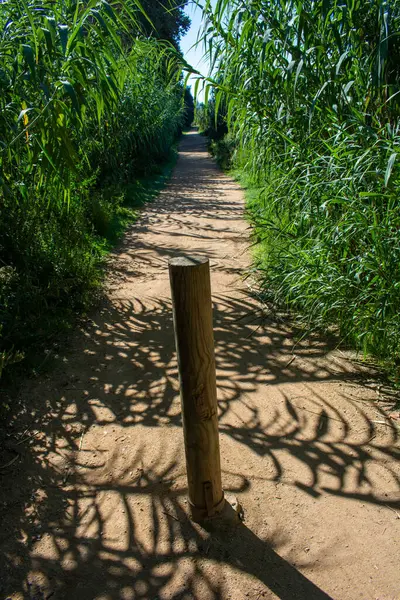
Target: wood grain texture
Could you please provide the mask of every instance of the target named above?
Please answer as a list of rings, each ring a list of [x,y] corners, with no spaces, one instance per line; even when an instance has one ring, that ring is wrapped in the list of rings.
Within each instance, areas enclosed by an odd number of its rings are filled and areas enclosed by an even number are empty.
[[[206,516],[211,516],[222,509],[224,501],[221,479],[216,389],[216,382],[209,261],[205,258],[182,258],[173,258],[169,263],[176,345],[180,378],[182,411],[189,494],[193,517],[201,519]]]

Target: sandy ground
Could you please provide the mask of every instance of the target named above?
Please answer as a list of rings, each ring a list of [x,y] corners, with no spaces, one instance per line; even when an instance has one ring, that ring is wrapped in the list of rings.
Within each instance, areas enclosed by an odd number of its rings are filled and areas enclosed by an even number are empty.
[[[170,183],[153,204],[148,205],[111,260],[107,300],[86,327],[76,334],[68,351],[61,353],[51,375],[25,384],[21,396],[33,409],[20,421],[20,438],[1,460],[1,466],[15,458],[11,466],[1,469],[0,598],[33,600],[234,599],[400,600],[400,513],[398,432],[384,410],[391,403],[370,374],[325,340],[314,337],[298,342],[289,326],[251,297],[251,278],[242,278],[250,264],[243,195],[235,181],[220,173],[206,152],[204,139],[192,132],[182,140],[179,162]],[[170,256],[207,254],[211,262],[224,490],[236,494],[244,508],[245,522],[223,529],[195,525],[188,517],[179,395],[167,263]]]

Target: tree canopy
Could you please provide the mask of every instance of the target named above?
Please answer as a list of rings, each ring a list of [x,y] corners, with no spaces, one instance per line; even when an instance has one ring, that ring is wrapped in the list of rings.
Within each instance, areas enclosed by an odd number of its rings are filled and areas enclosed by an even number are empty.
[[[188,30],[190,26],[190,18],[184,13],[184,9],[190,0],[165,0],[162,2],[159,0],[143,0],[141,4],[149,19],[142,17],[142,23],[145,33],[170,42],[178,49],[181,38]]]

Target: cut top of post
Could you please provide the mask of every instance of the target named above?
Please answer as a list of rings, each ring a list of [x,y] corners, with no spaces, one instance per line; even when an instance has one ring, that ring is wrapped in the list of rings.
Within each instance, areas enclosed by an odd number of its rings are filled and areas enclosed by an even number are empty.
[[[183,256],[181,257],[176,257],[169,260],[169,265],[172,267],[180,267],[187,268],[196,267],[205,264],[209,262],[208,258],[204,257],[187,257]]]

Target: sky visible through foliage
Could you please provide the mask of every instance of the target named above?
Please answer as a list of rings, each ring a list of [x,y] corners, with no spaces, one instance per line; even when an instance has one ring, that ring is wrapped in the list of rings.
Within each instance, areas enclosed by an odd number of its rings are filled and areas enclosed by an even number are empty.
[[[204,47],[203,43],[196,44],[202,24],[202,10],[192,2],[185,9],[185,13],[191,18],[191,26],[187,34],[182,39],[180,45],[185,58],[188,63],[199,71],[204,75],[206,75],[208,71],[208,60],[203,60],[204,51]],[[198,95],[198,100],[201,101],[204,99],[204,92],[202,91],[200,85]],[[193,91],[195,77],[191,77],[189,81]],[[213,0],[211,4],[214,8],[217,0]]]

